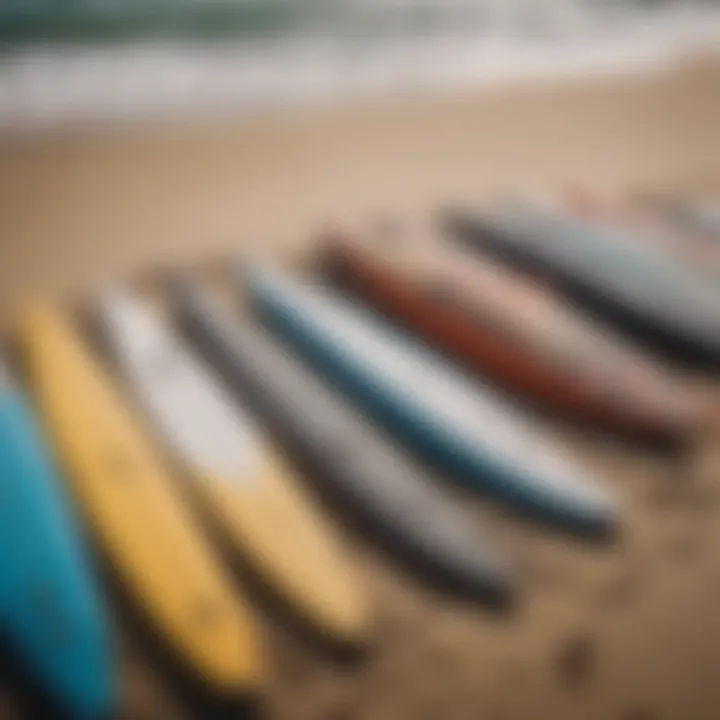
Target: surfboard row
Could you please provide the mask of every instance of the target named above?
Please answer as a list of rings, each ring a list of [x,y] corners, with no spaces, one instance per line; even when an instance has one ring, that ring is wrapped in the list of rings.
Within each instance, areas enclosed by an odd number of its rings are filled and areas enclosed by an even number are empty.
[[[530,416],[506,391],[595,426],[682,441],[697,433],[706,421],[706,409],[666,363],[569,305],[544,272],[532,277],[493,258],[506,255],[569,278],[626,311],[705,353],[718,349],[712,291],[692,282],[655,246],[605,241],[606,223],[524,204],[499,213],[456,211],[446,216],[455,236],[484,250],[481,259],[426,229],[385,224],[353,233],[327,232],[318,250],[315,271],[301,278],[269,265],[229,264],[232,287],[262,323],[254,324],[193,276],[176,275],[166,284],[162,309],[148,303],[129,286],[108,290],[93,307],[100,343],[53,302],[30,306],[18,324],[16,363],[4,362],[0,379],[0,568],[0,629],[51,700],[77,718],[107,717],[117,705],[116,660],[94,562],[105,560],[161,641],[204,686],[223,697],[255,693],[262,686],[261,662],[253,622],[231,566],[233,557],[247,564],[282,602],[318,633],[343,644],[362,647],[369,631],[369,600],[321,506],[300,481],[299,469],[379,528],[389,547],[401,549],[441,581],[486,603],[511,604],[518,574],[489,534],[442,493],[444,481],[475,489],[517,513],[565,531],[608,537],[622,521],[622,510],[601,479],[543,439]],[[86,535],[95,552],[91,560],[81,536]]]

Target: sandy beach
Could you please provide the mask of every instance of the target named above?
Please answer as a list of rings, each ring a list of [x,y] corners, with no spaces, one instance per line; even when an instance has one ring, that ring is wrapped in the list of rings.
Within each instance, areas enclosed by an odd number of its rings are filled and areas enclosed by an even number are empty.
[[[696,61],[668,74],[539,84],[467,95],[447,93],[445,98],[342,108],[308,108],[215,122],[138,125],[98,131],[80,129],[0,140],[0,261],[3,277],[0,299],[3,311],[19,293],[37,290],[53,292],[86,287],[155,262],[192,260],[234,250],[304,244],[321,223],[389,212],[431,212],[444,200],[475,200],[512,190],[551,191],[579,183],[592,191],[611,192],[637,187],[703,186],[717,178],[716,126],[720,117],[720,94],[716,93],[717,69],[711,62]]]
[[[288,259],[299,258],[325,223],[362,221],[379,215],[428,216],[445,201],[478,201],[512,191],[551,192],[575,185],[606,195],[648,188],[694,193],[720,193],[720,64],[710,59],[694,59],[667,73],[536,84],[424,99],[267,112],[233,120],[138,124],[99,130],[81,129],[0,138],[0,322],[9,330],[19,300],[39,293],[63,301],[86,300],[109,281],[142,277],[170,265],[211,268],[236,251]],[[720,622],[715,602],[720,596],[720,477],[692,484],[691,469],[640,449],[548,424],[547,432],[593,466],[623,502],[626,531],[617,548],[592,548],[505,517],[490,504],[449,489],[526,563],[522,605],[513,616],[501,620],[426,587],[339,521],[338,526],[366,580],[376,617],[375,650],[361,669],[342,671],[293,638],[257,607],[268,658],[268,716],[291,720],[343,718],[470,720],[715,720],[720,714]],[[183,716],[130,637],[126,677],[128,720]]]

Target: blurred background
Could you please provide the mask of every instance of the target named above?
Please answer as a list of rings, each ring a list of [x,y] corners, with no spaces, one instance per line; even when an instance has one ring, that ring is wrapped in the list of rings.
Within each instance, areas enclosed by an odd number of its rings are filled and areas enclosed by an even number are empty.
[[[720,31],[720,3],[706,0],[312,0],[5,0],[0,7],[0,119],[4,125],[192,113],[216,113],[299,103],[349,101],[387,93],[447,90],[530,77],[551,77],[593,72],[627,71],[667,62],[715,42]]]

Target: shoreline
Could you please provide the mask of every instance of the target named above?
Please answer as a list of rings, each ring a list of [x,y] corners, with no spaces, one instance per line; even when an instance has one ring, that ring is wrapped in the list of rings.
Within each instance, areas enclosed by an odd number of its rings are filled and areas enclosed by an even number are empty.
[[[442,100],[448,92],[475,93],[501,86],[521,87],[529,83],[548,83],[660,72],[683,63],[690,55],[716,52],[720,46],[720,8],[674,9],[614,17],[577,17],[546,27],[452,27],[434,34],[392,32],[378,36],[326,31],[277,37],[211,41],[164,38],[101,42],[10,45],[0,52],[0,133],[13,133],[16,128],[31,128],[41,132],[56,126],[125,125],[182,116],[189,122],[247,114],[361,103],[384,103],[398,96],[407,100],[416,95]]]

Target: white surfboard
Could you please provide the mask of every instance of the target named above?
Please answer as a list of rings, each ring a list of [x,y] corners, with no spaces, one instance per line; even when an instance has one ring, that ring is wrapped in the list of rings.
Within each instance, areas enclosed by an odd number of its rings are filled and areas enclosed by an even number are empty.
[[[265,442],[248,414],[227,398],[222,386],[215,382],[202,364],[152,312],[127,294],[116,292],[107,294],[100,304],[100,317],[106,338],[138,400],[167,445],[186,466],[194,478],[198,496],[235,549],[292,610],[324,633],[341,642],[361,642],[365,631],[366,610],[364,598],[354,578],[353,572],[327,522],[270,446]]]

